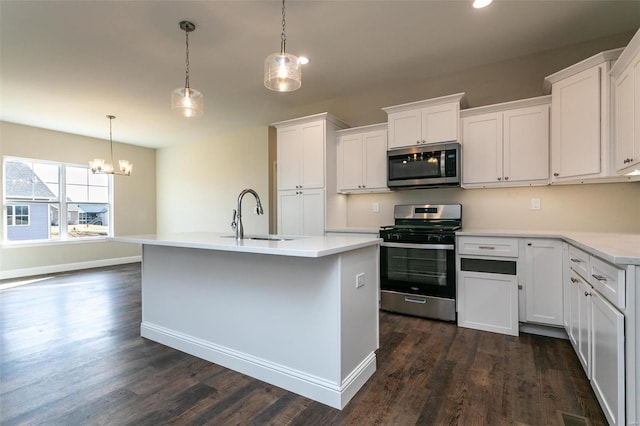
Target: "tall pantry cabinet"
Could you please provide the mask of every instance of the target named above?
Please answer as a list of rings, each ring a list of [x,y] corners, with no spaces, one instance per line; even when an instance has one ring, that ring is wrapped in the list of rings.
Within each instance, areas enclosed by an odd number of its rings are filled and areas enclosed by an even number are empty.
[[[337,193],[337,183],[335,131],[349,126],[327,112],[315,115],[278,122],[271,125],[277,128],[277,185],[278,235],[303,235],[322,236],[326,227],[346,227],[346,201],[345,196]]]

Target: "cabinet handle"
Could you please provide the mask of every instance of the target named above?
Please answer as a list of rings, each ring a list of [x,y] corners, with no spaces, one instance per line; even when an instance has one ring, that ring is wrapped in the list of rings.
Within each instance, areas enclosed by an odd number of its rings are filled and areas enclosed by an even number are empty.
[[[574,282],[574,284],[579,282],[579,280],[573,277],[570,278],[570,279],[573,284]]]
[[[571,262],[577,263],[581,263],[582,261],[581,259],[575,258],[571,258],[571,260],[570,258]]]
[[[526,246],[532,246],[532,243],[530,242],[526,244],[528,245]]]
[[[405,302],[416,303],[421,304],[425,304],[426,302],[426,298],[422,298],[406,296],[404,298]]]
[[[602,276],[603,275],[592,274],[592,277],[599,281],[603,281],[605,282],[607,281],[606,277]]]
[[[587,297],[592,295],[593,294],[587,291],[585,291],[584,295]]]
[[[496,248],[492,246],[478,246],[479,249],[482,249],[493,250]]]
[[[554,177],[558,177],[559,175],[559,173],[555,172],[553,174]]]
[[[521,290],[523,289],[523,285],[518,285],[518,289]]]

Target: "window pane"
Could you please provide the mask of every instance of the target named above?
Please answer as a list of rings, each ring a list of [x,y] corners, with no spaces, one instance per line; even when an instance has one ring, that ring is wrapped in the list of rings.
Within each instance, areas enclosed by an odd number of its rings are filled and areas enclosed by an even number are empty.
[[[9,204],[7,207],[7,219],[6,240],[11,241],[45,240],[58,238],[57,218],[58,218],[59,205],[55,203],[32,203],[28,204]],[[9,221],[9,215],[13,217]]]
[[[49,164],[15,161],[5,161],[5,186],[7,198],[39,200],[57,200],[59,195],[58,188],[58,166]]]
[[[109,204],[75,203],[68,203],[67,210],[68,238],[105,237],[109,236]]]
[[[66,173],[67,178],[66,187],[66,192],[67,200],[77,202],[109,202],[109,182],[108,175],[95,175],[91,173],[89,168],[85,167],[80,167],[66,166]]]
[[[66,184],[88,185],[88,169],[86,168],[75,167],[71,166],[66,166]]]
[[[66,189],[66,196],[67,200],[76,202],[83,201],[89,201],[88,196],[88,187],[83,185],[84,186],[78,185],[71,185],[67,184]]]
[[[101,186],[108,187],[109,183],[109,175],[103,174],[96,174],[90,173],[88,174],[89,178],[89,185],[96,186]]]

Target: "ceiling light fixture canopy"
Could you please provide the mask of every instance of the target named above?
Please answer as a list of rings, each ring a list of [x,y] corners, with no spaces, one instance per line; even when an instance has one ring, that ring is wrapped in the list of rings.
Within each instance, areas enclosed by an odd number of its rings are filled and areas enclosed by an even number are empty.
[[[189,33],[196,29],[196,25],[189,21],[181,21],[178,26],[185,31],[186,39],[186,66],[185,87],[177,88],[172,92],[171,101],[172,110],[176,110],[185,117],[198,117],[203,115],[204,111],[204,98],[202,93],[190,87],[189,76]]]
[[[264,83],[265,87],[273,91],[286,92],[294,91],[301,87],[301,63],[298,57],[292,54],[286,53],[286,36],[285,29],[286,25],[285,14],[285,0],[282,0],[282,22],[281,45],[280,52],[273,53],[266,58],[264,65]]]
[[[112,120],[117,117],[110,115],[105,116],[109,119],[109,129],[110,151],[110,163],[106,163],[104,159],[96,158],[88,163],[93,174],[109,174],[130,176],[133,166],[128,160],[119,160],[119,170],[115,170],[113,166],[113,152],[112,129]]]

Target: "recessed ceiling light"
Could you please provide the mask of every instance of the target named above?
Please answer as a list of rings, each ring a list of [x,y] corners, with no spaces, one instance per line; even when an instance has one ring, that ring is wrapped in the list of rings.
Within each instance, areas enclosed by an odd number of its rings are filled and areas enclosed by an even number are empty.
[[[309,63],[309,59],[307,57],[301,56],[299,57],[298,58],[298,63],[302,65],[305,65]]]
[[[492,3],[492,0],[474,0],[473,5],[474,8],[483,8],[487,6]]]

